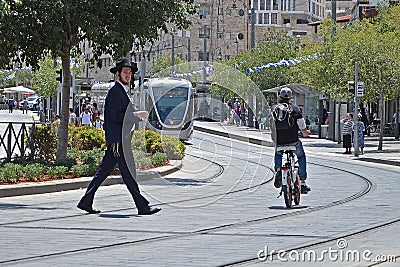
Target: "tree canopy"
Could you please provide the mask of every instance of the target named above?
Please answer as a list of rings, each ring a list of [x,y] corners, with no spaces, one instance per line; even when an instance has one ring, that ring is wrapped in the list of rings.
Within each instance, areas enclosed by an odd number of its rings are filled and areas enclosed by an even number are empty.
[[[71,56],[83,54],[79,45],[83,41],[90,41],[94,61],[104,54],[109,54],[116,59],[134,53],[135,47],[142,45],[147,41],[156,38],[160,29],[166,31],[166,23],[174,23],[178,29],[188,25],[187,15],[194,13],[193,0],[164,1],[146,0],[127,0],[122,2],[118,0],[82,0],[2,0],[1,5],[5,8],[1,8],[0,41],[0,67],[5,68],[11,66],[13,61],[24,62],[35,69],[39,67],[39,60],[45,57],[48,52],[61,57],[64,78],[62,94],[57,159],[66,158],[67,143],[68,109],[70,84],[71,80],[70,61]]]

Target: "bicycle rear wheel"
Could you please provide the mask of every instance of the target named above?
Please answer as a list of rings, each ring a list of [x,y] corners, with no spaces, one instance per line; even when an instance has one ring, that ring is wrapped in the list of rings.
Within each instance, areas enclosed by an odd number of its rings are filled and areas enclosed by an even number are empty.
[[[289,173],[287,176],[287,185],[282,185],[282,190],[284,195],[285,203],[285,204],[287,208],[291,208],[292,206],[293,197],[292,196],[292,192],[291,179]]]

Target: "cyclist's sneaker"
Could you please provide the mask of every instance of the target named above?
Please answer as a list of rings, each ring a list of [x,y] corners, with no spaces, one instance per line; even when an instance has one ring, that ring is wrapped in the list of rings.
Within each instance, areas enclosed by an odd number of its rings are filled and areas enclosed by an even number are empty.
[[[306,194],[310,191],[311,191],[310,187],[309,187],[305,184],[301,184],[301,194]]]
[[[275,174],[274,186],[277,188],[280,188],[282,183],[282,178],[281,171],[277,171]]]

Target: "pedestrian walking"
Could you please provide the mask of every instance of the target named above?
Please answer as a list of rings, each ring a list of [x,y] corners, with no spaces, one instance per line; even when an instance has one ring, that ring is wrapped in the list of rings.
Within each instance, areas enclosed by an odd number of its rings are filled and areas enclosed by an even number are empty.
[[[101,122],[100,117],[97,116],[96,119],[93,124],[95,128],[97,128],[102,129],[103,125],[102,120]]]
[[[76,126],[77,124],[77,120],[76,115],[73,110],[73,108],[69,108],[69,124],[74,125],[72,126]]]
[[[138,211],[138,215],[150,215],[159,212],[160,208],[150,207],[149,202],[140,192],[136,179],[136,168],[133,153],[131,147],[131,141],[134,124],[139,122],[142,119],[147,119],[148,115],[148,111],[135,111],[128,95],[130,88],[130,84],[133,73],[137,71],[137,67],[125,58],[116,63],[115,67],[111,68],[111,72],[117,75],[117,80],[106,96],[104,114],[104,123],[103,127],[105,131],[106,141],[106,151],[100,166],[89,185],[85,194],[81,199],[77,206],[80,209],[92,214],[101,212],[93,208],[93,202],[95,193],[101,184],[113,170],[117,162],[121,172],[122,178],[132,196]]]
[[[358,143],[360,155],[364,153],[364,136],[365,126],[362,120],[362,116],[361,113],[358,117],[358,121],[352,126],[353,133],[355,130],[357,126],[358,128]]]
[[[23,107],[22,105],[23,110],[23,114],[27,114],[28,108],[28,102],[26,98],[24,98],[23,103]]]
[[[13,113],[13,110],[15,106],[15,102],[12,96],[8,101],[9,111],[9,113]]]
[[[92,119],[92,115],[89,111],[89,109],[87,106],[84,110],[84,111],[81,115],[81,126],[91,126],[93,121]]]
[[[352,140],[352,131],[354,122],[353,121],[353,114],[349,113],[348,113],[345,118],[343,118],[340,122],[343,124],[342,133],[343,148],[345,148],[346,149],[344,153],[345,154],[351,154]]]

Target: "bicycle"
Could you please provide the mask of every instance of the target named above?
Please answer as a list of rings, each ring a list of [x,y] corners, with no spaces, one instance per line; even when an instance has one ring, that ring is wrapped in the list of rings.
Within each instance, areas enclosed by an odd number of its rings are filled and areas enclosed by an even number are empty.
[[[301,192],[299,176],[298,175],[298,167],[294,152],[297,148],[294,146],[284,146],[276,148],[280,152],[286,155],[286,161],[281,168],[281,174],[282,180],[281,191],[278,197],[280,197],[283,193],[284,197],[286,208],[292,208],[292,201],[295,205],[299,205]]]
[[[380,131],[380,120],[378,120],[374,119],[370,125],[368,127],[371,133],[379,133]]]

